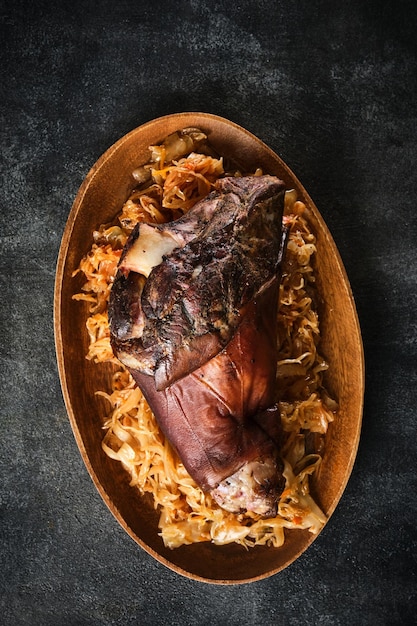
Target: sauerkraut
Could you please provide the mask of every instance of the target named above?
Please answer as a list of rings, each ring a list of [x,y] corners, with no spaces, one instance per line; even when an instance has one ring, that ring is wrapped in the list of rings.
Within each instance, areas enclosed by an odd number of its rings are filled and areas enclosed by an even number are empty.
[[[215,181],[226,174],[222,157],[213,152],[199,129],[188,129],[171,135],[159,146],[151,146],[151,161],[133,172],[138,183],[113,224],[99,227],[93,234],[94,243],[77,270],[84,273],[86,280],[82,289],[74,298],[88,303],[86,326],[89,338],[88,358],[98,365],[112,362],[115,368],[110,389],[99,389],[95,392],[108,400],[109,412],[103,420],[103,450],[109,457],[121,463],[129,474],[131,486],[142,493],[151,493],[159,515],[159,528],[164,544],[171,548],[202,541],[210,541],[219,545],[235,542],[248,548],[258,545],[281,546],[285,539],[285,529],[304,529],[317,534],[327,519],[310,494],[310,478],[319,468],[328,425],[335,417],[337,406],[323,387],[322,376],[328,365],[319,353],[320,329],[318,315],[314,302],[315,296],[314,256],[317,252],[315,236],[309,225],[306,208],[293,190],[286,193],[284,221],[290,230],[279,297],[278,329],[277,396],[285,439],[282,450],[286,485],[279,501],[277,517],[265,520],[253,514],[231,514],[219,507],[210,496],[197,486],[162,433],[140,390],[128,372],[116,358],[111,350],[107,308],[108,298],[124,243],[137,221],[166,222],[179,217],[210,192]],[[253,175],[263,174],[258,169]]]

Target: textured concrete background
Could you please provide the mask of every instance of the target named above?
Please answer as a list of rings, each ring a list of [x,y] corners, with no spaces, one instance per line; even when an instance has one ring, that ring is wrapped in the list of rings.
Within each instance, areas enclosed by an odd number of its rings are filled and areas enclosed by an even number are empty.
[[[410,624],[417,608],[416,459],[416,339],[417,329],[416,194],[417,119],[416,12],[414,1],[325,0],[205,2],[199,0],[62,2],[17,0],[0,3],[1,55],[1,266],[1,430],[0,623],[7,625],[197,625]],[[351,281],[362,326],[367,368],[363,431],[356,464],[342,500],[324,532],[301,558],[279,575],[247,586],[220,587],[191,582],[164,568],[136,546],[114,520],[94,488],[81,459],[64,409],[55,360],[52,313],[55,265],[63,229],[76,192],[90,167],[113,142],[141,123],[164,114],[189,110],[207,111],[228,117],[259,136],[284,158],[311,194],[333,233]]]

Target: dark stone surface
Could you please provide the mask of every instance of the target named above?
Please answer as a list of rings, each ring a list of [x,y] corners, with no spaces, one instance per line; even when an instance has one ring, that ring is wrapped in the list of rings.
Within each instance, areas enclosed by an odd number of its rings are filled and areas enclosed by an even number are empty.
[[[416,215],[417,98],[416,5],[410,1],[325,0],[206,2],[198,0],[154,2],[132,1],[63,2],[14,0],[0,4],[2,89],[1,94],[1,342],[0,621],[4,625],[261,624],[391,625],[412,623],[417,606],[416,465],[417,310]],[[223,115],[258,135],[284,158],[311,194],[333,233],[351,281],[363,332],[367,369],[363,431],[356,464],[344,496],[325,530],[306,553],[278,576],[250,585],[226,588],[191,582],[164,568],[136,546],[108,512],[85,470],[65,413],[55,362],[52,313],[55,265],[62,233],[73,200],[86,173],[108,146],[134,127],[157,116],[183,110],[201,110]]]

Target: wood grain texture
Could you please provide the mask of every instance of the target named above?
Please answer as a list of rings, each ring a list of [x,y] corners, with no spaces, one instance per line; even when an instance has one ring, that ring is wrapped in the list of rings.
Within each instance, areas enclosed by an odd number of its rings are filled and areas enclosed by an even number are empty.
[[[248,551],[238,545],[218,546],[207,543],[185,546],[175,550],[165,548],[158,534],[158,515],[150,498],[141,496],[137,490],[129,486],[129,477],[120,464],[107,457],[101,447],[103,418],[108,408],[94,392],[110,387],[111,365],[97,366],[86,360],[88,341],[85,325],[88,305],[72,300],[72,295],[81,289],[82,276],[71,277],[73,272],[92,245],[92,233],[100,224],[112,221],[135,184],[130,172],[149,159],[148,146],[160,141],[172,131],[195,125],[207,133],[210,141],[219,152],[232,158],[248,170],[255,166],[282,178],[289,188],[296,188],[300,198],[307,204],[311,225],[316,235],[318,252],[316,256],[317,284],[321,300],[320,311],[322,337],[321,352],[331,365],[324,381],[341,408],[337,418],[329,427],[323,461],[312,486],[315,497],[328,517],[332,514],[347,484],[355,459],[360,436],[364,389],[364,356],[359,325],[354,301],[344,267],[330,233],[318,210],[302,185],[281,159],[262,142],[247,131],[228,120],[206,113],[181,113],[156,119],[132,131],[117,142],[94,165],[81,187],[71,210],[63,237],[58,260],[55,287],[55,337],[58,366],[64,398],[74,435],[87,468],[101,496],[124,529],[138,544],[159,561],[180,574],[206,582],[229,584],[253,581],[275,574],[290,564],[311,544],[315,537],[307,531],[287,531],[286,543],[280,548],[257,547]]]

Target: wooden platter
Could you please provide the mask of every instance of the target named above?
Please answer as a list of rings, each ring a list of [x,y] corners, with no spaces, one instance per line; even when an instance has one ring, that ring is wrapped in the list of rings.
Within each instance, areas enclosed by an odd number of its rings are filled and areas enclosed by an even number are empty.
[[[318,290],[322,301],[320,313],[322,338],[321,351],[330,365],[326,380],[326,386],[339,403],[339,412],[336,420],[330,425],[320,471],[312,486],[316,500],[329,519],[337,505],[348,481],[356,456],[361,426],[364,389],[364,361],[361,335],[354,301],[348,279],[335,243],[321,215],[306,191],[286,164],[260,140],[241,127],[223,118],[205,113],[181,113],[158,118],[130,132],[111,147],[94,165],[81,186],[70,213],[63,236],[57,264],[54,313],[56,352],[64,399],[75,438],[91,478],[109,509],[129,535],[144,549],[165,566],[191,579],[220,584],[236,584],[258,580],[277,573],[298,558],[317,536],[305,531],[288,531],[285,543],[281,548],[259,547],[247,550],[237,545],[218,546],[208,543],[185,546],[172,550],[165,548],[158,534],[158,515],[150,498],[142,497],[136,489],[129,486],[129,477],[120,464],[107,457],[101,448],[103,419],[108,411],[108,404],[94,392],[109,387],[110,367],[87,362],[88,339],[85,327],[87,305],[73,300],[72,295],[80,290],[83,276],[71,277],[81,259],[91,248],[92,232],[102,223],[110,222],[118,212],[134,186],[132,171],[149,159],[148,146],[160,142],[170,133],[186,127],[197,127],[206,132],[212,145],[222,154],[230,157],[249,170],[259,165],[267,173],[275,174],[284,180],[289,188],[295,188],[309,209],[311,225],[317,237],[316,267]]]

